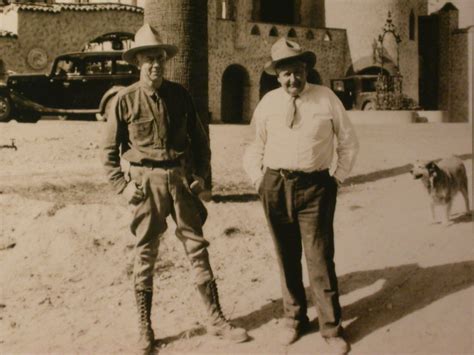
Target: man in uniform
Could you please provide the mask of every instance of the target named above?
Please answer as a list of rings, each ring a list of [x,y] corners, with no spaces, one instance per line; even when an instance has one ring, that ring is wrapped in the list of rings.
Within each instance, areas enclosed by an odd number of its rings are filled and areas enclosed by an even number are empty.
[[[193,192],[205,189],[204,182],[210,173],[210,154],[209,139],[197,114],[189,93],[183,86],[163,78],[166,62],[178,52],[177,47],[162,42],[156,30],[146,24],[137,31],[133,46],[123,54],[123,59],[140,68],[140,81],[118,92],[107,113],[108,119],[103,149],[103,162],[109,180],[117,192],[122,194],[134,210],[130,228],[136,238],[135,257],[133,273],[136,301],[138,309],[140,334],[138,348],[142,353],[148,353],[153,349],[154,337],[150,318],[152,302],[154,265],[157,257],[160,238],[167,228],[166,217],[170,214],[176,223],[176,235],[181,241],[192,268],[195,283],[206,307],[209,318],[207,324],[207,332],[235,342],[245,341],[248,337],[244,329],[234,327],[223,316],[219,301],[216,283],[209,261],[207,248],[209,244],[203,237],[202,226],[207,215],[205,207]],[[129,173],[123,171],[120,165],[130,165]]]

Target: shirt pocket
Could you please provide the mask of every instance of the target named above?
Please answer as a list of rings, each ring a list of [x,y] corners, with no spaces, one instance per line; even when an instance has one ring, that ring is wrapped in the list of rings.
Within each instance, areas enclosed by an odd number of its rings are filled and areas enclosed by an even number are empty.
[[[131,122],[128,126],[132,144],[142,147],[154,146],[155,141],[155,136],[156,126],[154,118],[144,118],[143,120]]]

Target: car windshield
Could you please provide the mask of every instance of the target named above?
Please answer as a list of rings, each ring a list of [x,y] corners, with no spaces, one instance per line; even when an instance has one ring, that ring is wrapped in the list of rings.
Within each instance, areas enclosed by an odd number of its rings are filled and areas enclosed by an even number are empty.
[[[125,61],[121,59],[117,59],[115,64],[115,73],[118,74],[133,74],[137,72],[137,68],[135,66],[131,65]]]
[[[74,58],[62,58],[57,61],[56,69],[54,74],[59,76],[64,75],[64,76],[69,75],[78,75],[80,74],[79,65],[78,61],[73,59]]]
[[[112,72],[112,61],[111,59],[103,58],[86,58],[85,61],[85,74],[87,75],[102,74],[111,74]]]
[[[371,78],[369,79],[364,79],[361,81],[362,91],[365,92],[375,92],[376,90],[376,79]]]

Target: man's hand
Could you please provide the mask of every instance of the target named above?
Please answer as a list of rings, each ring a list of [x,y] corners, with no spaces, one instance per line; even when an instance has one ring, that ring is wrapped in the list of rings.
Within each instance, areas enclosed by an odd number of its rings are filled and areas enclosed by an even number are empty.
[[[255,181],[254,186],[256,191],[259,192],[259,190],[263,180],[263,176],[261,177],[260,177]]]
[[[342,182],[337,178],[334,176],[333,177],[333,178],[335,181],[338,187],[341,187],[342,186]]]
[[[208,202],[211,200],[212,196],[211,192],[205,187],[205,180],[199,176],[193,174],[192,176],[194,180],[193,181],[190,185],[190,188],[192,192],[196,195],[202,200],[206,202]]]
[[[126,200],[128,204],[136,205],[144,199],[145,197],[143,190],[136,185],[134,181],[130,181],[125,188],[122,193]]]

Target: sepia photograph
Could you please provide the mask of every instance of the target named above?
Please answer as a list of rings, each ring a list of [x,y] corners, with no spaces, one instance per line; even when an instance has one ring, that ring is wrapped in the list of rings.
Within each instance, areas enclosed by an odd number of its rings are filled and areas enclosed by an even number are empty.
[[[473,199],[474,0],[2,0],[0,10],[0,354],[286,355],[339,354],[436,355],[474,354],[474,228]]]

